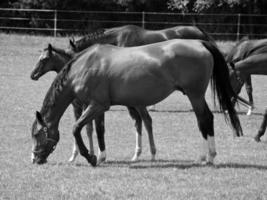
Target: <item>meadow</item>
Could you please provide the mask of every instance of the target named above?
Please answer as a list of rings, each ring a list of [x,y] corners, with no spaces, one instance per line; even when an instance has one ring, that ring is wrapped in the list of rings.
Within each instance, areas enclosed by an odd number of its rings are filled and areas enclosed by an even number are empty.
[[[251,116],[245,116],[246,108],[241,106],[237,108],[244,132],[244,137],[234,138],[232,130],[213,104],[209,88],[206,95],[210,107],[213,111],[217,150],[217,155],[214,166],[205,166],[197,165],[194,161],[198,158],[202,145],[202,138],[197,126],[196,119],[188,100],[182,93],[175,92],[156,106],[157,112],[150,112],[153,119],[154,136],[157,148],[156,161],[151,163],[147,135],[144,129],[143,134],[143,151],[140,162],[131,163],[130,160],[134,153],[135,145],[135,133],[134,124],[125,108],[121,106],[112,107],[106,114],[106,131],[107,161],[96,168],[90,166],[80,155],[74,163],[68,163],[68,159],[71,154],[73,139],[71,132],[74,119],[71,106],[65,113],[60,123],[60,140],[55,151],[50,156],[46,165],[33,165],[30,160],[31,148],[31,126],[35,116],[35,111],[40,109],[46,92],[55,76],[54,72],[48,73],[37,82],[31,80],[29,75],[37,62],[41,50],[45,48],[49,42],[58,47],[66,48],[68,44],[68,38],[56,38],[40,36],[18,35],[9,35],[1,33],[0,38],[0,199],[40,200],[57,199],[151,199],[155,200],[164,199],[212,199],[259,200],[267,199],[267,136],[265,135],[260,143],[256,143],[253,138],[257,131],[262,119],[262,114],[267,104],[267,92],[266,76],[253,76],[252,84],[256,107]],[[221,49],[226,52],[234,42],[218,42]],[[243,90],[241,96],[248,98]],[[97,144],[95,136],[95,150],[97,153]]]

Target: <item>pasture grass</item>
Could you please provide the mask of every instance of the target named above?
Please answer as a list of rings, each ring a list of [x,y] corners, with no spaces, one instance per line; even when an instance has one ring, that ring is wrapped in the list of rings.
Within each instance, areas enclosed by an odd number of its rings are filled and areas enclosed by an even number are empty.
[[[143,153],[139,162],[133,163],[129,162],[133,155],[135,146],[135,137],[133,123],[124,107],[116,106],[106,113],[106,130],[107,162],[95,168],[91,167],[80,155],[75,162],[71,164],[67,162],[72,150],[73,139],[71,133],[73,121],[74,121],[71,107],[67,110],[62,119],[60,125],[61,139],[55,151],[49,158],[47,164],[38,166],[30,163],[31,143],[31,125],[34,119],[34,113],[41,108],[43,99],[55,75],[52,71],[36,82],[29,79],[30,73],[36,63],[42,49],[46,47],[48,42],[63,48],[67,47],[68,38],[55,38],[36,36],[0,34],[0,111],[0,126],[1,130],[0,139],[0,199],[36,199],[40,200],[55,199],[172,199],[236,199],[260,200],[267,199],[267,136],[262,137],[263,142],[257,143],[253,141],[253,137],[256,133],[262,119],[262,113],[265,106],[267,84],[265,84],[266,78],[262,76],[253,77],[254,94],[256,109],[250,117],[245,115],[246,109],[241,106],[238,110],[245,136],[241,138],[233,138],[231,128],[226,124],[222,114],[217,112],[212,103],[209,89],[207,93],[207,100],[214,113],[215,118],[214,122],[218,155],[215,162],[215,166],[199,166],[194,161],[198,158],[202,145],[202,140],[197,125],[195,117],[187,98],[180,93],[175,93],[157,105],[157,112],[151,112],[157,151],[156,162],[150,162],[150,155],[146,131],[144,130]],[[218,42],[221,49],[225,51],[233,42]],[[246,97],[244,90],[241,95]]]

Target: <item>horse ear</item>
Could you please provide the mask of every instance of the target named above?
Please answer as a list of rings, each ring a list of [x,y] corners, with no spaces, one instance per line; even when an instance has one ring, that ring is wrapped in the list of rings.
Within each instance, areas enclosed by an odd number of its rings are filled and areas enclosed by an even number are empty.
[[[49,54],[52,54],[52,50],[53,48],[51,44],[49,42],[48,46],[48,50]]]
[[[75,40],[73,36],[69,39],[74,43],[75,41]]]
[[[74,38],[73,38],[69,40],[70,45],[74,50],[76,47],[74,43]]]
[[[44,117],[42,117],[40,112],[36,111],[36,116],[37,124],[40,126],[44,126],[45,124],[43,118]]]
[[[236,71],[235,70],[235,64],[232,62],[230,62],[229,65],[231,66],[232,70]]]

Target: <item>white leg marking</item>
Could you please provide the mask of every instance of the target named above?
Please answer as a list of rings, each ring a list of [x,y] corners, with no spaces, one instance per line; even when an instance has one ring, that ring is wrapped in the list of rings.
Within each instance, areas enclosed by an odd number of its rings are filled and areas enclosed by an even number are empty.
[[[34,160],[34,155],[35,154],[31,153],[31,161],[33,164]]]
[[[97,165],[98,165],[105,161],[106,159],[106,153],[105,149],[102,153],[99,148],[98,152]]]
[[[152,105],[148,107],[148,110],[151,111],[155,111],[156,109],[156,105]]]
[[[200,156],[199,161],[201,164],[206,161],[206,157],[208,150],[208,144],[207,140],[203,138],[202,153]]]
[[[214,136],[208,136],[208,152],[207,163],[213,164],[214,159],[216,155],[215,139]]]
[[[252,107],[250,105],[248,111],[246,115],[249,116],[252,114]]]
[[[78,148],[76,142],[75,143],[74,141],[72,154],[68,161],[69,162],[74,162],[79,152],[78,153]]]
[[[136,146],[135,153],[131,160],[133,161],[137,161],[140,155],[141,155],[142,149],[142,136],[136,132]]]

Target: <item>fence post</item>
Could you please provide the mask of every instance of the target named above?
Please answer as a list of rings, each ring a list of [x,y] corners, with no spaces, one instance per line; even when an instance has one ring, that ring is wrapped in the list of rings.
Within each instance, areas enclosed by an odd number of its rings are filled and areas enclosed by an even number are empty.
[[[145,28],[145,13],[146,12],[142,11],[142,28]]]
[[[237,42],[240,38],[240,23],[241,19],[241,15],[239,12],[238,16],[237,25]]]
[[[54,37],[58,36],[57,35],[57,10],[54,10]]]

